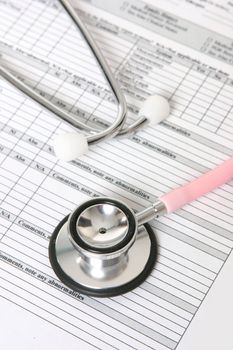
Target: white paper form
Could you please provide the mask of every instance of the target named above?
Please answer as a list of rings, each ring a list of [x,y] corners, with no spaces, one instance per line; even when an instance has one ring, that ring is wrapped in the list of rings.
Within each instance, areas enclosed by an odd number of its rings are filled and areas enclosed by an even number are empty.
[[[225,0],[218,1],[216,0],[207,1],[197,0],[157,0],[156,4],[160,10],[164,10],[168,13],[172,13],[174,15],[180,16],[206,28],[211,29],[216,32],[231,37],[230,32],[232,28],[233,5],[231,1]],[[147,0],[146,3],[154,5],[154,0]]]
[[[92,1],[89,5],[80,1],[76,5],[119,80],[128,102],[130,120],[134,119],[143,100],[152,93],[159,93],[170,99],[172,109],[170,119],[155,128],[148,128],[127,139],[113,140],[94,146],[87,155],[71,163],[57,162],[51,147],[54,134],[70,129],[2,80],[1,81],[0,107],[1,111],[1,161],[0,180],[1,208],[0,283],[3,311],[7,312],[9,301],[18,315],[24,315],[23,310],[30,311],[30,316],[22,317],[20,327],[29,328],[29,333],[39,339],[44,335],[37,331],[38,317],[45,322],[51,333],[47,340],[53,349],[58,346],[50,340],[57,332],[56,326],[64,335],[65,345],[72,348],[91,349],[175,349],[218,275],[232,248],[232,206],[233,194],[232,183],[227,184],[174,214],[152,223],[159,241],[159,257],[153,273],[142,286],[123,296],[101,300],[87,297],[70,290],[57,280],[49,264],[47,254],[48,239],[57,223],[83,199],[100,195],[112,195],[125,201],[136,210],[142,209],[154,201],[159,195],[191,180],[233,155],[232,68],[228,50],[218,55],[212,39],[218,38],[226,47],[232,42],[228,37],[175,16],[164,30],[158,31],[154,21],[162,23],[166,13],[160,18],[158,7],[146,7],[144,2],[120,1],[114,4],[107,1]],[[91,124],[102,126],[114,117],[117,107],[96,66],[90,62],[86,48],[82,47],[77,32],[56,1],[21,1],[0,2],[0,51],[5,64],[47,97]],[[9,342],[25,350],[25,339],[19,344],[17,339],[10,340],[2,318],[0,344],[9,348]],[[175,28],[186,28],[185,35],[178,31],[174,34]]]

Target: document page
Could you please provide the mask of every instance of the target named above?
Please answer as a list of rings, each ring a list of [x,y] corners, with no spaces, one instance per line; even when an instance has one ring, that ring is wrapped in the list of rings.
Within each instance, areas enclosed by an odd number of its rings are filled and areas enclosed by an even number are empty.
[[[108,196],[125,201],[135,212],[147,207],[163,194],[196,178],[232,156],[233,150],[233,42],[229,30],[232,8],[219,10],[224,19],[211,14],[217,11],[214,2],[201,7],[202,1],[124,1],[91,0],[87,1],[73,1],[73,5],[90,31],[119,82],[128,104],[128,124],[134,121],[144,100],[152,94],[160,94],[169,100],[171,111],[169,118],[155,127],[149,126],[128,137],[108,140],[92,146],[87,154],[71,162],[57,160],[53,151],[53,136],[73,129],[1,78],[0,85],[0,300],[1,309],[0,328],[0,346],[7,349],[39,349],[43,348],[58,349],[118,349],[175,350],[203,306],[231,253],[233,245],[233,182],[228,183],[172,214],[151,222],[159,245],[157,262],[150,276],[141,286],[126,294],[111,298],[92,298],[73,291],[60,282],[51,268],[48,257],[49,238],[60,221],[85,199],[101,196]],[[90,127],[104,128],[112,122],[117,114],[117,104],[95,60],[73,23],[56,0],[0,0],[0,63],[25,82],[56,105],[77,116]],[[183,12],[178,8],[185,2]],[[214,18],[205,21],[207,15]]]

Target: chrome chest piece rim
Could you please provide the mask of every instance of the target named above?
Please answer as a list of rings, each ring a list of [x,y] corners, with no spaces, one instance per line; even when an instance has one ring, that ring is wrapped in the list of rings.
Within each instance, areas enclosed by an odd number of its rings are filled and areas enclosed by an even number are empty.
[[[70,288],[83,294],[98,297],[106,297],[115,296],[130,291],[139,285],[147,278],[154,266],[157,256],[157,245],[155,236],[151,227],[147,224],[141,225],[138,232],[137,223],[134,213],[122,202],[107,198],[97,198],[88,201],[78,207],[68,216],[62,220],[55,230],[50,240],[49,249],[49,256],[50,262],[56,274],[60,280]]]

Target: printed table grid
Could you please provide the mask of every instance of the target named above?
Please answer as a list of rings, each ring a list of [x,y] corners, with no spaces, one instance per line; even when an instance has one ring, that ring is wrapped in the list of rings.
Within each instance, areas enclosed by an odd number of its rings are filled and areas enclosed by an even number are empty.
[[[231,183],[204,197],[171,216],[152,223],[159,241],[159,253],[158,262],[150,277],[143,285],[126,295],[104,300],[98,300],[78,295],[67,297],[70,292],[55,277],[49,264],[47,254],[48,240],[55,226],[81,200],[99,195],[111,195],[126,200],[135,210],[139,210],[151,203],[161,194],[199,175],[226,158],[228,154],[204,144],[206,140],[200,137],[203,147],[202,152],[198,147],[199,143],[191,136],[185,145],[185,137],[164,125],[142,131],[128,140],[110,141],[95,147],[82,159],[70,164],[59,162],[55,159],[50,144],[54,135],[69,128],[14,91],[7,83],[1,81],[0,103],[2,117],[0,126],[1,134],[0,157],[1,209],[1,266],[0,277],[3,282],[1,295],[65,330],[89,344],[90,348],[153,349],[159,350],[174,349],[184,333],[232,249],[232,209],[229,203],[233,196]],[[211,140],[215,141],[215,134],[231,139],[232,115],[232,104],[231,97],[233,86],[229,78],[182,58],[177,52],[169,60],[165,59],[166,50],[119,28],[116,41],[111,40],[110,24],[105,21],[105,26],[94,29],[96,22],[102,20],[88,17],[88,27],[93,33],[111,66],[115,71],[130,106],[130,120],[135,118],[141,103],[150,93],[159,93],[169,98],[172,108],[172,116],[212,132]],[[75,44],[80,42],[79,36],[69,22],[58,32],[65,15],[59,9],[33,0],[24,4],[22,13],[16,13],[13,21],[9,20],[8,12],[4,9],[0,32],[5,42],[0,43],[6,55],[19,61],[13,68],[22,75],[25,67],[31,66],[28,82],[40,92],[47,86],[46,96],[57,103],[64,103],[64,108],[82,117],[86,122],[93,123],[104,120],[110,122],[116,112],[115,101],[85,47],[81,46],[81,54],[76,54],[71,50],[68,56],[60,51],[65,43],[67,51]],[[23,13],[31,14],[26,22],[22,23]],[[15,48],[7,48],[4,43],[13,43]],[[44,57],[46,61],[38,65],[38,60]],[[26,52],[32,52],[38,59],[29,56]],[[28,31],[33,22],[34,31]],[[89,88],[90,78],[94,85]],[[13,35],[19,27],[18,36]],[[70,97],[76,86],[76,93]],[[80,57],[83,61],[78,68]],[[140,102],[135,104],[136,96]],[[83,67],[87,73],[83,76]]]

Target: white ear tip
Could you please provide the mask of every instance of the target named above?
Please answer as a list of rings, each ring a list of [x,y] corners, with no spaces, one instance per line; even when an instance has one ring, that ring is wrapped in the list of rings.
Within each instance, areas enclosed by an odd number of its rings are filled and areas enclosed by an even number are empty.
[[[142,107],[139,112],[139,113],[140,118],[142,116],[146,117],[149,121],[151,125],[154,125],[160,122],[168,117],[170,112],[170,107],[167,99],[160,95],[151,95],[150,97],[146,99]]]
[[[76,133],[68,133],[64,134],[60,134],[54,138],[54,143],[53,143],[55,155],[60,159],[64,161],[71,161],[84,154],[88,151],[88,145],[86,137],[82,134]]]

